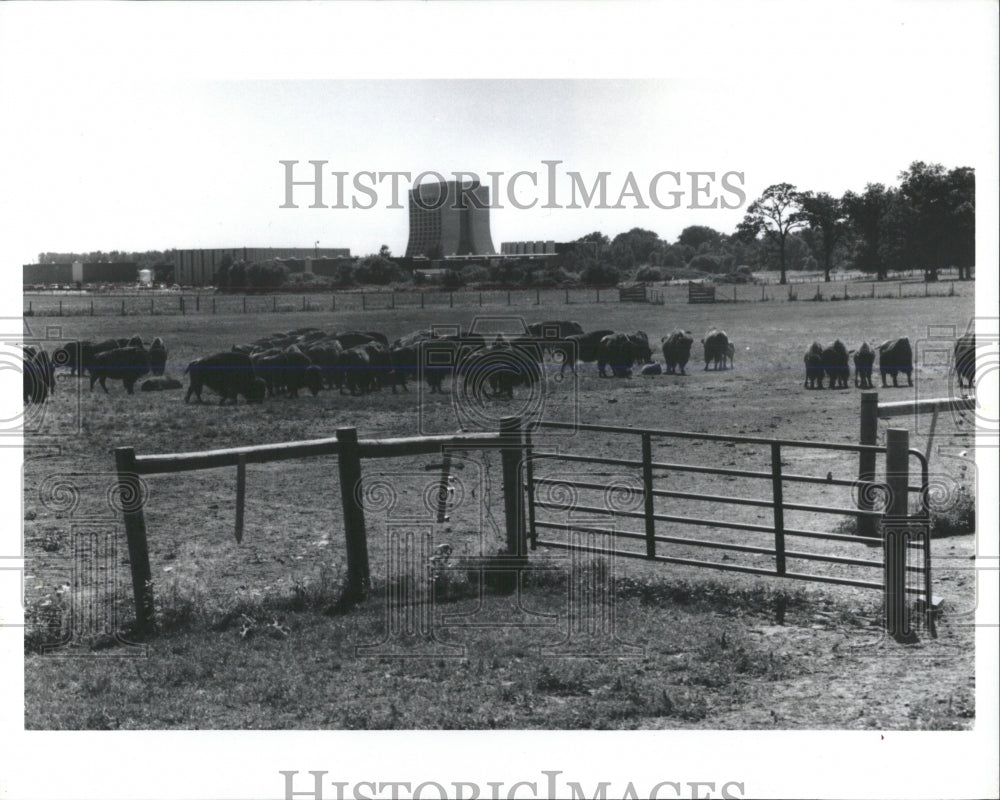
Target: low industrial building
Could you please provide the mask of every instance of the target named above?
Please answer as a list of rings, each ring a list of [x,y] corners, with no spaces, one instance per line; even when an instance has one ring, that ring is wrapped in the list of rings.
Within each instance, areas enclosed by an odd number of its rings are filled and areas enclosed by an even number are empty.
[[[72,262],[44,263],[23,265],[23,285],[30,286],[105,284],[134,284],[138,281],[139,268],[137,262],[85,262],[77,260]]]

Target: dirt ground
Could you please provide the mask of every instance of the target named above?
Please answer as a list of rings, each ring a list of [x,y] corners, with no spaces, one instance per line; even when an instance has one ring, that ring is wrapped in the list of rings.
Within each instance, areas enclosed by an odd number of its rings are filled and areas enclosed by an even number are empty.
[[[101,708],[122,727],[444,727],[965,728],[973,723],[974,536],[952,537],[933,541],[934,594],[942,600],[937,636],[906,647],[882,638],[879,594],[876,590],[797,582],[619,558],[612,561],[619,586],[651,587],[657,601],[624,592],[619,603],[622,635],[647,643],[639,674],[623,661],[582,677],[573,659],[558,663],[530,658],[530,650],[552,634],[513,625],[529,638],[468,633],[469,663],[520,653],[530,677],[472,676],[462,692],[486,691],[486,711],[429,715],[406,693],[427,668],[410,661],[376,687],[354,658],[351,630],[391,630],[392,618],[375,600],[352,621],[307,613],[281,617],[291,632],[279,641],[258,637],[255,656],[233,628],[232,611],[307,592],[343,576],[345,552],[336,461],[314,459],[248,467],[245,537],[234,542],[235,471],[226,469],[145,478],[145,509],[156,602],[176,615],[193,602],[202,610],[147,646],[143,684],[183,661],[193,670],[186,691],[207,693],[205,701],[140,712],[138,678],[117,659],[78,659],[26,654],[26,723],[28,727],[102,727]],[[411,384],[409,393],[269,399],[261,406],[184,405],[182,391],[126,395],[120,384],[90,391],[86,381],[60,374],[57,393],[28,427],[24,486],[25,590],[30,617],[50,621],[99,550],[108,566],[88,574],[87,599],[109,593],[124,624],[131,598],[125,544],[107,493],[114,480],[113,447],[130,446],[143,455],[333,436],[339,427],[356,427],[363,438],[453,432],[461,425],[494,428],[501,418],[534,407],[547,420],[841,443],[859,441],[859,390],[809,391],[803,387],[802,354],[810,342],[843,339],[849,348],[906,334],[919,349],[913,388],[879,388],[880,400],[947,396],[955,391],[946,363],[951,344],[942,325],[963,333],[973,312],[969,296],[693,306],[558,306],[551,315],[526,309],[525,321],[570,317],[588,329],[646,330],[654,343],[677,326],[692,330],[697,340],[687,375],[601,379],[591,364],[561,382],[550,376],[541,395],[470,410]],[[436,497],[439,458],[393,459],[363,464],[365,484],[395,496],[396,506],[368,514],[369,554],[376,587],[391,586],[399,536],[418,531],[453,547],[453,561],[496,551],[504,543],[499,454],[469,452],[455,470],[450,518],[440,526],[429,515],[427,497]],[[189,360],[268,333],[308,326],[383,331],[391,338],[435,324],[471,324],[480,310],[408,310],[394,312],[302,313],[253,317],[183,317],[31,319],[32,329],[65,339],[162,336],[169,350],[168,372],[178,377]],[[276,647],[292,672],[303,667],[317,647],[331,648],[356,691],[395,704],[397,717],[282,716],[280,697],[253,712],[232,709],[198,649],[248,670]],[[945,509],[962,486],[975,491],[973,419],[945,414],[937,420],[929,465],[936,503]],[[771,455],[767,446],[663,439],[654,443],[653,461],[767,471]],[[660,469],[653,474],[659,489],[769,499],[770,483]],[[637,471],[551,462],[538,474],[617,485],[618,495],[580,493],[583,505],[632,504]],[[771,509],[673,497],[655,501],[659,513],[770,525]],[[851,480],[857,475],[857,455],[788,447],[782,454],[784,472]],[[638,459],[639,437],[575,433],[538,444],[560,452]],[[660,522],[658,534],[769,548],[771,535]],[[704,372],[698,341],[711,326],[725,329],[736,344],[735,369]],[[785,502],[848,508],[855,502],[850,487],[787,483]],[[864,545],[789,537],[788,550],[878,562],[882,550]],[[726,565],[772,566],[771,556],[660,543],[658,554],[711,559]],[[880,568],[790,559],[789,570],[881,582]],[[644,712],[608,717],[632,680],[639,695],[674,685]],[[567,621],[563,587],[541,583],[525,595],[543,612]],[[839,531],[847,518],[797,510],[786,514],[786,528]],[[538,697],[531,711],[504,712],[503,682]],[[930,419],[901,417],[891,423],[910,430],[911,447],[925,451]],[[712,652],[742,651],[745,662],[720,660],[721,677],[704,676]],[[766,599],[746,609],[717,597],[734,592]],[[641,532],[642,520],[617,515],[612,522],[618,532]],[[684,585],[698,601],[686,606],[668,587]],[[787,591],[792,599],[783,620],[771,602]],[[668,640],[685,640],[683,670]],[[229,621],[218,632],[204,622],[213,614]],[[620,537],[622,549],[643,545]],[[465,614],[460,590],[454,612]],[[436,690],[419,695],[433,703]]]

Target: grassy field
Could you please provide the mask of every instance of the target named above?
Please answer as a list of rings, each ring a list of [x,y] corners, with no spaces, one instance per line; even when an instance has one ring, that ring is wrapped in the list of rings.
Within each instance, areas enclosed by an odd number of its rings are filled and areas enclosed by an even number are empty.
[[[418,636],[395,651],[357,648],[383,639],[397,622],[385,599],[400,589],[388,568],[397,518],[417,518],[437,477],[432,458],[365,462],[365,483],[392,487],[398,507],[368,518],[373,588],[370,601],[346,615],[332,608],[343,577],[345,553],[336,462],[316,459],[248,468],[245,539],[234,542],[235,471],[217,470],[148,478],[145,509],[161,634],[136,649],[84,640],[40,656],[31,647],[85,617],[79,603],[103,598],[71,589],[80,531],[115,529],[106,494],[113,480],[113,447],[131,445],[141,455],[330,436],[350,425],[364,438],[453,431],[462,423],[451,398],[419,391],[354,398],[327,392],[251,406],[184,405],[182,392],[127,395],[118,383],[108,394],[61,374],[57,394],[29,419],[24,483],[26,595],[30,627],[25,666],[27,728],[358,728],[619,727],[948,729],[970,727],[973,713],[972,631],[967,613],[975,603],[972,536],[934,540],[935,593],[945,599],[938,637],[907,648],[882,640],[878,591],[788,582],[616,558],[614,605],[619,648],[588,641],[590,658],[553,654],[569,623],[565,563],[543,551],[518,603],[510,597],[481,591],[460,560],[502,547],[503,511],[498,454],[474,452],[455,473],[461,497],[444,525],[430,524],[434,541],[452,544],[456,569],[441,570],[435,613],[466,621],[446,626],[432,646]],[[611,380],[581,366],[577,380],[547,381],[542,405],[545,419],[832,442],[857,443],[859,392],[803,389],[802,351],[814,339],[858,344],[907,334],[928,357],[918,363],[914,388],[880,389],[883,399],[944,396],[952,392],[943,325],[963,332],[973,312],[972,295],[810,302],[729,303],[717,306],[592,304],[513,309],[528,321],[571,317],[588,329],[646,330],[653,342],[678,326],[702,336],[711,326],[724,328],[736,344],[735,370],[704,373],[697,343],[688,375]],[[384,331],[390,339],[416,329],[511,313],[502,306],[249,315],[28,318],[34,335],[54,339],[162,336],[169,350],[168,372],[178,377],[189,360],[279,330],[308,326]],[[975,489],[969,421],[945,416],[938,422],[931,476],[953,497],[958,486]],[[653,459],[766,469],[766,448],[666,442]],[[678,491],[767,498],[767,489],[731,479],[670,473],[655,476]],[[99,575],[123,624],[128,625],[131,599],[124,539],[110,538],[115,551]],[[857,457],[803,450],[787,454],[789,472],[853,478]],[[657,511],[768,523],[767,509],[717,510],[691,498],[659,499]],[[851,489],[809,485],[786,489],[785,501],[851,507]],[[632,458],[620,438],[575,436],[553,443],[567,451]],[[785,525],[833,531],[845,520],[806,512],[789,512]],[[809,542],[826,553],[876,561],[882,551],[859,545]],[[924,450],[928,420],[904,418],[895,423],[911,427],[911,446]],[[522,410],[523,396],[486,408],[489,421]],[[752,534],[701,529],[717,541],[763,544]],[[590,469],[604,483],[627,485],[635,476]],[[740,553],[740,563],[764,563],[767,558]],[[665,532],[689,537],[694,531],[678,524]],[[879,581],[878,569],[857,577]],[[813,565],[834,575],[843,567]]]

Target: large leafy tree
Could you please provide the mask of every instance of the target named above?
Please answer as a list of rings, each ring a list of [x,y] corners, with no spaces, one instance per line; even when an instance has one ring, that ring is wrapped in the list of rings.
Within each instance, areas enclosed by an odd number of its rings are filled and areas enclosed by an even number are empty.
[[[761,235],[776,247],[779,256],[780,282],[786,284],[786,251],[788,239],[792,232],[807,224],[802,212],[801,195],[793,184],[786,183],[770,185],[749,207],[743,221],[738,226],[738,233],[748,239],[753,239]]]
[[[824,280],[829,283],[834,249],[844,236],[845,228],[844,214],[841,200],[825,192],[815,193],[808,191],[802,193],[799,198],[802,210],[802,215],[811,230],[817,237],[823,260]]]
[[[685,227],[678,237],[678,244],[685,245],[693,248],[697,251],[701,245],[707,243],[711,245],[715,245],[719,243],[722,238],[722,234],[709,226],[697,225]]]
[[[892,200],[892,191],[879,183],[869,183],[863,193],[859,194],[849,191],[842,197],[842,205],[847,218],[857,238],[854,259],[856,268],[869,272],[875,272],[879,280],[884,280],[886,273],[886,265],[880,253],[880,249],[886,213]]]

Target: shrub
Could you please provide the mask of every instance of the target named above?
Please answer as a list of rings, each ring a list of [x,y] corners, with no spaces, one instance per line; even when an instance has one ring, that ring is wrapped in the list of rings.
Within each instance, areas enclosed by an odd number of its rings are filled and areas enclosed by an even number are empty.
[[[659,268],[652,266],[647,266],[639,269],[636,274],[635,278],[637,282],[646,282],[644,283],[658,282],[663,280],[663,272]]]
[[[488,283],[490,280],[490,272],[488,268],[479,264],[472,264],[462,268],[460,274],[463,281],[467,284],[475,284]]]
[[[580,272],[580,282],[586,285],[597,286],[610,286],[617,285],[620,281],[620,273],[618,269],[610,265],[591,262]]]
[[[702,272],[715,273],[721,272],[723,268],[721,260],[716,255],[700,254],[693,257],[688,264],[689,268],[698,270]]]
[[[441,284],[444,289],[456,289],[464,286],[465,282],[460,272],[454,269],[448,269],[443,275]]]
[[[383,286],[404,280],[405,276],[403,272],[395,263],[380,255],[370,255],[360,260],[355,271],[355,280],[360,283]]]

